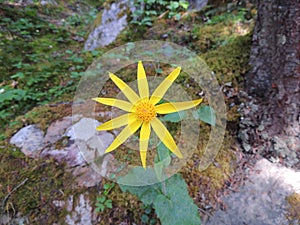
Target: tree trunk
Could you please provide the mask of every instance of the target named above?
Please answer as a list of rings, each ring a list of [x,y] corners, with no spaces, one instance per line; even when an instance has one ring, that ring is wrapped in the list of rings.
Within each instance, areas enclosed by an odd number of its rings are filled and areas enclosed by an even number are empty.
[[[253,43],[251,51],[250,62],[252,69],[246,76],[246,89],[249,94],[253,96],[252,101],[252,108],[247,102],[249,114],[247,112],[244,119],[250,121],[251,130],[243,131],[244,138],[248,139],[248,144],[252,146],[251,150],[265,155],[276,156],[288,165],[297,165],[300,153],[300,47],[300,0],[258,0],[258,14],[253,37]],[[242,128],[245,127],[242,120]]]

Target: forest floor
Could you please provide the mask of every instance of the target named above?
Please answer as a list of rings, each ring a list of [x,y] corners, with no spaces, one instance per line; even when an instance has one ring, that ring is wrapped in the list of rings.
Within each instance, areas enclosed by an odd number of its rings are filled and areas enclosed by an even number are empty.
[[[184,46],[197,53],[207,64],[214,73],[224,94],[227,110],[227,128],[223,146],[212,164],[204,171],[199,172],[196,166],[211,128],[206,124],[201,124],[203,141],[199,144],[198,149],[184,168],[180,172],[187,183],[190,195],[199,209],[203,224],[222,224],[229,225],[246,224],[250,225],[277,224],[298,224],[300,220],[300,194],[299,168],[289,169],[268,161],[258,155],[245,153],[239,142],[238,134],[241,115],[240,110],[243,100],[239,95],[243,90],[243,76],[250,69],[248,64],[254,20],[256,12],[253,6],[227,8],[223,6],[198,13],[187,13],[178,21],[173,18],[158,18],[151,26],[131,24],[119,35],[115,42],[105,47],[92,51],[83,51],[84,41],[89,33],[97,24],[97,15],[102,9],[102,4],[89,4],[75,5],[70,3],[65,5],[43,7],[35,5],[24,8],[5,4],[0,7],[0,14],[1,40],[0,58],[2,62],[0,66],[1,81],[0,86],[0,140],[0,200],[6,204],[0,210],[15,216],[28,215],[29,220],[37,224],[42,221],[48,223],[58,223],[66,216],[66,211],[60,211],[51,204],[58,196],[58,190],[65,190],[65,196],[59,198],[64,201],[71,192],[75,197],[88,191],[91,196],[97,196],[110,181],[103,179],[99,185],[86,189],[69,187],[73,181],[65,169],[65,165],[58,164],[55,160],[32,159],[24,156],[16,147],[9,144],[10,138],[21,128],[31,124],[37,124],[44,132],[54,122],[71,115],[72,100],[78,83],[87,67],[97,58],[107,51],[128,42],[150,39],[169,41]],[[141,219],[146,210],[134,196],[123,194],[119,188],[115,187],[111,194],[114,208],[98,214],[103,218],[102,223],[109,224],[109,217],[113,218],[114,224],[142,224]],[[130,67],[122,71],[120,76],[127,81],[135,80],[134,70]],[[28,176],[31,180],[12,195],[8,201],[4,201],[5,197]],[[119,91],[109,83],[103,90],[112,95],[116,95]],[[194,81],[186,78],[178,81],[185,86],[194,87]],[[150,62],[146,68],[147,72],[161,75]],[[199,90],[195,88],[190,95],[197,96]],[[103,112],[108,109],[104,107],[96,110]],[[162,70],[169,70],[168,66],[162,65]],[[152,210],[149,216],[157,218]],[[114,157],[123,157],[119,152]]]

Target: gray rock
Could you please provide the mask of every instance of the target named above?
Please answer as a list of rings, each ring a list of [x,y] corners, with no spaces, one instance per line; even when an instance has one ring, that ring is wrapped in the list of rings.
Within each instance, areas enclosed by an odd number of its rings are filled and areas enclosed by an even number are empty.
[[[57,162],[62,163],[66,163],[68,167],[83,166],[87,163],[86,162],[78,148],[78,146],[74,143],[68,146],[61,149],[55,149],[55,147],[53,146],[44,150],[41,154],[41,157],[50,157],[54,158]]]
[[[237,224],[260,225],[265,225],[282,224],[280,225],[298,224],[297,221],[291,223],[286,218],[288,211],[288,205],[285,198],[295,192],[300,193],[300,172],[280,166],[271,163],[265,159],[257,161],[254,170],[258,172],[251,175],[246,183],[240,190],[225,197],[223,199],[228,208],[227,211],[217,210],[214,215],[206,225],[233,225]]]
[[[97,220],[97,216],[95,211],[92,206],[92,204],[89,198],[83,194],[81,194],[78,199],[74,200],[74,196],[70,196],[68,201],[67,204],[67,209],[71,212],[70,214],[66,216],[66,221],[65,219],[66,224],[71,225],[90,225],[94,224]]]
[[[114,138],[112,134],[105,131],[99,132],[95,128],[101,124],[101,123],[96,120],[89,118],[83,118],[78,122],[71,126],[71,117],[67,117],[63,118],[63,120],[52,123],[48,129],[45,139],[49,143],[53,143],[58,140],[62,138],[63,134],[71,139],[69,144],[61,149],[55,149],[53,146],[43,151],[42,157],[50,156],[54,158],[59,162],[66,162],[69,167],[80,166],[85,166],[86,162],[90,163],[94,161],[98,157],[104,155],[105,150],[112,142]]]
[[[188,9],[194,11],[199,11],[205,7],[207,6],[208,0],[189,0],[189,5]]]
[[[36,125],[30,125],[25,127],[20,130],[11,138],[10,143],[15,145],[21,149],[21,150],[26,156],[31,157],[37,157],[39,155],[40,151],[44,146],[44,132],[38,128],[37,127]]]
[[[57,2],[54,0],[41,0],[40,3],[42,5],[57,5]]]
[[[76,185],[77,186],[86,188],[93,187],[99,184],[102,178],[102,175],[96,171],[90,166],[87,166],[83,167],[77,167],[73,168],[71,174],[75,177]]]
[[[67,128],[69,128],[72,124],[72,117],[65,117],[61,120],[53,122],[48,128],[44,139],[46,144],[50,143],[52,144],[56,142],[61,139]]]
[[[17,215],[15,215],[15,218],[11,218],[9,214],[0,214],[0,224],[3,225],[9,224],[10,225],[24,225],[29,224],[29,220],[28,217],[30,216],[24,216],[20,213],[17,213]]]
[[[104,9],[102,13],[102,20],[101,24],[97,27],[89,34],[88,38],[85,43],[84,48],[86,50],[93,50],[99,47],[107,46],[115,40],[120,33],[127,25],[127,16],[126,11],[128,7],[133,11],[135,9],[130,5],[131,1],[129,0],[118,0],[111,4],[108,9]]]
[[[96,127],[100,125],[100,124],[101,123],[96,120],[89,118],[82,118],[81,120],[69,128],[68,127],[67,131],[65,135],[66,136],[70,137],[70,140],[74,140],[87,141],[95,135],[96,135],[97,132]]]
[[[76,180],[76,184],[81,187],[91,187],[95,186],[100,182],[102,177],[106,176],[108,163],[112,160],[112,156],[108,155],[104,155],[105,149],[111,144],[114,139],[113,135],[105,131],[99,132],[96,129],[101,123],[96,120],[89,118],[82,118],[72,126],[72,117],[66,117],[61,120],[53,122],[49,127],[45,136],[43,132],[35,125],[30,125],[23,128],[12,137],[10,142],[20,148],[25,155],[36,158],[42,157],[40,158],[50,157],[55,159],[60,164],[66,163],[68,169],[74,176]],[[56,142],[61,141],[60,146],[63,146],[58,149]],[[74,119],[77,121],[78,117]]]
[[[34,4],[34,1],[32,0],[20,0],[15,2],[18,4],[24,6],[26,6]]]
[[[111,133],[105,132],[99,132],[99,135],[94,136],[90,139],[89,139],[87,143],[90,148],[97,150],[97,151],[99,155],[103,155],[104,154],[107,147],[113,142],[114,138],[114,137]]]

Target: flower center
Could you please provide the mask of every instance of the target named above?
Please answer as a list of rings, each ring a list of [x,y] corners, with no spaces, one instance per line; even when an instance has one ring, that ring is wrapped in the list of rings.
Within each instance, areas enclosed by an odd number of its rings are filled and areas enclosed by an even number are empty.
[[[154,105],[148,102],[140,102],[136,107],[136,113],[139,119],[145,122],[149,122],[150,120],[156,116],[156,113]]]

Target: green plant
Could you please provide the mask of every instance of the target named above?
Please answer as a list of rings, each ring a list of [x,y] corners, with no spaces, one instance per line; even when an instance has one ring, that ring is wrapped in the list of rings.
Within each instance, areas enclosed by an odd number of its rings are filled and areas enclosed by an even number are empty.
[[[113,183],[108,183],[104,185],[103,188],[104,189],[102,195],[96,198],[97,201],[95,205],[96,205],[96,212],[102,212],[107,208],[112,209],[112,200],[108,199],[107,195],[108,195],[110,191],[114,188],[115,184]]]
[[[154,162],[154,168],[147,168],[147,171],[141,167],[137,167],[130,170],[126,176],[119,178],[120,186],[121,190],[125,192],[129,192],[137,196],[144,204],[145,212],[142,216],[142,223],[149,224],[156,222],[148,217],[149,214],[153,208],[159,218],[162,225],[198,225],[201,223],[198,212],[198,209],[189,195],[185,181],[178,173],[166,180],[165,174],[174,154],[162,143],[157,145],[157,153]],[[192,115],[197,119],[214,126],[215,124],[215,111],[209,106],[202,106]],[[168,122],[178,122],[185,118],[186,118],[186,113],[180,113],[176,112],[168,115],[161,118],[161,120]],[[143,179],[151,180],[155,184],[143,186],[132,186],[126,185],[136,181],[135,180],[139,177],[143,177]]]
[[[180,1],[170,1],[169,5],[167,5],[167,7],[170,11],[168,15],[170,19],[171,18],[174,17],[176,21],[177,20],[180,20],[181,16],[180,11],[182,9],[187,10],[189,4],[188,2],[183,0],[178,0]]]
[[[212,25],[224,22],[228,22],[235,21],[233,22],[244,21],[245,19],[245,15],[246,15],[248,10],[244,8],[240,8],[235,12],[231,12],[231,11],[223,13],[219,15],[210,15],[213,13],[210,11],[205,14],[207,16],[211,16],[211,18],[205,23],[211,25]]]
[[[65,24],[58,25],[54,23],[49,22],[48,19],[53,19],[62,12],[59,7],[40,7],[37,5],[30,5],[24,8],[7,6],[6,4],[0,6],[3,14],[0,19],[0,49],[0,76],[1,80],[0,89],[0,116],[1,132],[8,123],[16,116],[29,110],[35,106],[58,100],[65,95],[73,92],[76,87],[76,83],[81,77],[86,68],[94,57],[99,56],[100,51],[95,51],[91,53],[81,52],[78,47],[79,43],[73,40],[74,35],[84,35],[83,31],[87,33],[86,24],[93,20],[96,14],[95,10],[75,16],[70,16],[66,18]]]
[[[200,225],[200,220],[197,207],[191,198],[188,193],[187,186],[185,182],[182,177],[178,174],[177,174],[163,182],[146,186],[135,187],[133,186],[120,185],[121,189],[125,192],[127,191],[135,195],[143,202],[146,207],[153,207],[155,209],[156,213],[160,220],[162,225]],[[145,170],[140,167],[139,168],[135,168],[130,171],[125,179],[130,179],[131,176],[139,176],[143,175],[146,176],[150,173],[144,174]],[[148,222],[149,218],[148,219],[145,215],[143,221]]]
[[[107,208],[111,209],[112,207],[112,200],[106,198],[108,197],[104,196],[100,196],[102,197],[98,197],[97,200],[96,207],[97,205],[96,210],[96,212],[102,212]]]
[[[181,16],[180,12],[187,10],[189,4],[187,1],[183,0],[172,1],[158,0],[136,0],[135,3],[136,10],[133,13],[131,23],[140,25],[141,26],[145,25],[146,26],[151,26],[156,18],[164,13],[169,17],[167,18],[174,18],[175,20],[179,20]]]

